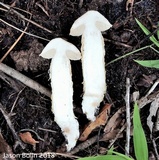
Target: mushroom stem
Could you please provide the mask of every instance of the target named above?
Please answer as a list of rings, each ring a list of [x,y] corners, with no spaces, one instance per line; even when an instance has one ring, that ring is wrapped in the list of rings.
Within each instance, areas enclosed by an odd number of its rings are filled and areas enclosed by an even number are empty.
[[[52,101],[53,99],[52,108],[52,112],[54,113],[56,122],[60,127],[62,131],[68,142],[67,149],[67,151],[70,151],[71,148],[74,147],[79,136],[79,126],[77,121],[73,112],[73,103],[72,105],[73,99],[72,101],[73,93],[73,86],[71,78],[71,69],[69,59],[64,54],[61,58],[61,54],[60,57],[57,52],[56,54],[52,60],[50,68],[50,74],[52,90]]]
[[[81,58],[81,57],[80,53],[76,47],[60,38],[57,38],[51,41],[50,41],[48,45],[46,46],[41,54],[44,58],[51,58],[52,56],[52,59],[50,67],[50,75],[52,91],[52,97],[51,95],[52,101],[52,111],[54,114],[56,123],[58,124],[62,131],[65,137],[68,142],[67,147],[67,151],[69,151],[74,147],[79,136],[79,125],[75,117],[73,110],[73,86],[71,69],[70,60],[68,59],[76,60]]]
[[[103,39],[102,35],[101,35],[100,31],[96,30],[91,32],[90,30],[87,34],[87,32],[82,35],[82,46],[81,50],[82,54],[82,64],[84,83],[83,81],[84,89],[84,93],[83,97],[82,106],[83,111],[87,116],[89,120],[93,121],[95,120],[95,116],[94,115],[97,108],[100,104],[100,103],[103,99],[104,95],[106,91],[106,81],[105,83],[106,76],[104,56],[105,54]]]

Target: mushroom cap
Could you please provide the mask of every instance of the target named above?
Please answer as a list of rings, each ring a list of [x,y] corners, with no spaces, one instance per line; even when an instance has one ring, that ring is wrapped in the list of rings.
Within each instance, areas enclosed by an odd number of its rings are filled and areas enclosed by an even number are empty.
[[[97,30],[103,31],[108,30],[111,26],[112,28],[112,26],[108,20],[102,15],[97,11],[91,10],[87,12],[76,20],[73,24],[70,31],[70,35],[74,36],[78,36],[82,35],[86,27],[91,27],[95,26],[95,27],[99,29]]]
[[[81,59],[81,54],[79,50],[72,44],[66,41],[61,38],[56,38],[52,40],[45,46],[45,47],[40,55],[41,56],[44,58],[49,59],[53,58],[55,54],[62,54],[60,55],[66,54],[67,57],[72,60],[77,60]]]

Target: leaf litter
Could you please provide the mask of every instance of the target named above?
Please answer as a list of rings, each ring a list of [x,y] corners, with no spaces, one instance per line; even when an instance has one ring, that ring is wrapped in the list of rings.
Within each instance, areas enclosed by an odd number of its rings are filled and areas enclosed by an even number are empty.
[[[110,140],[115,138],[119,131],[121,126],[122,126],[124,121],[123,120],[122,115],[125,109],[123,108],[119,108],[121,109],[118,109],[115,113],[109,120],[104,129],[104,135],[102,139],[101,140],[101,141],[105,141]]]
[[[38,143],[40,142],[38,141],[36,141],[32,136],[30,132],[26,132],[22,133],[19,133],[19,135],[21,139],[23,142],[34,146]]]
[[[111,106],[111,104],[105,104],[105,106],[104,106],[102,111],[101,112],[97,117],[95,121],[89,123],[82,133],[79,139],[81,141],[85,141],[88,137],[92,131],[98,127],[105,125],[109,117],[110,110]]]

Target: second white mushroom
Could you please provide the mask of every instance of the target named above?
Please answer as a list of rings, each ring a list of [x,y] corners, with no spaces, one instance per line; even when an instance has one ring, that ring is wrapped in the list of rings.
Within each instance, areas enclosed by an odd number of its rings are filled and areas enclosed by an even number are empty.
[[[73,60],[77,60],[81,59],[81,55],[78,49],[72,44],[60,38],[56,38],[49,42],[40,55],[44,58],[51,59],[52,59],[50,69],[50,75],[52,91],[52,111],[54,114],[56,123],[59,125],[65,137],[68,142],[67,147],[67,151],[69,151],[75,146],[76,142],[79,137],[79,126],[78,122],[75,117],[73,110],[73,90],[72,75],[70,61],[69,59]]]
[[[104,95],[106,91],[106,80],[105,73],[106,75],[105,66],[105,62],[104,58],[105,54],[104,44],[104,40],[102,36],[101,31],[103,31],[107,30],[112,26],[106,18],[98,12],[96,11],[88,11],[74,22],[70,31],[70,35],[74,36],[78,36],[82,35],[82,42],[81,40],[82,45],[81,49],[82,55],[82,63],[83,75],[84,83],[83,81],[84,89],[84,93],[83,97],[82,106],[83,111],[86,115],[89,120],[93,121],[95,120],[95,116],[94,115],[98,106],[100,105],[100,103],[103,99]]]

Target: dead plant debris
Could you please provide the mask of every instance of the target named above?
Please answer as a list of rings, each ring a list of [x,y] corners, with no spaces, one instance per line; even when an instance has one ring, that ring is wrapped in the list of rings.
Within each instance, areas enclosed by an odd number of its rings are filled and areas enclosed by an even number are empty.
[[[75,20],[88,10],[97,10],[109,20],[113,26],[109,31],[104,33],[105,47],[106,52],[105,59],[106,64],[115,59],[139,48],[151,44],[149,40],[137,25],[134,18],[137,18],[152,32],[157,25],[159,12],[158,7],[159,3],[158,0],[144,0],[139,1],[129,0],[125,1],[121,0],[116,0],[112,1],[108,0],[99,1],[91,0],[81,1],[73,0],[50,0],[46,1],[40,0],[36,1],[28,0],[24,1],[16,0],[1,0],[0,5],[0,60],[3,56],[7,56],[0,65],[1,70],[0,79],[0,116],[1,132],[0,141],[4,145],[0,145],[0,151],[3,153],[18,154],[35,152],[39,154],[52,151],[57,159],[61,160],[96,155],[99,153],[105,153],[108,148],[113,145],[117,151],[121,151],[125,144],[125,130],[126,126],[125,115],[125,103],[124,98],[126,89],[125,82],[128,76],[131,84],[130,95],[137,90],[140,94],[140,98],[138,102],[141,109],[141,119],[148,141],[150,156],[151,159],[158,154],[159,144],[158,131],[154,128],[158,128],[158,113],[156,107],[154,112],[149,109],[154,106],[155,100],[158,101],[158,84],[152,89],[151,87],[157,83],[155,82],[159,77],[158,70],[142,67],[136,64],[132,59],[159,59],[159,55],[149,49],[144,50],[110,64],[106,68],[107,94],[109,94],[110,99],[105,98],[99,107],[100,111],[95,122],[90,123],[81,112],[81,102],[83,91],[81,63],[77,63],[71,62],[72,68],[72,77],[74,85],[74,94],[75,114],[80,124],[81,136],[75,148],[69,153],[62,153],[56,154],[57,151],[66,152],[62,148],[62,144],[66,143],[60,129],[54,121],[54,116],[51,111],[50,90],[46,89],[50,87],[49,75],[48,71],[50,61],[39,57],[39,55],[50,39],[61,37],[72,43],[80,49],[81,45],[80,38],[69,36],[70,28]],[[40,137],[44,137],[44,141],[33,139],[28,131],[27,136],[23,133],[17,134],[24,128],[29,128],[35,131]],[[107,115],[110,106],[103,107],[103,104],[112,103],[111,112]],[[36,149],[24,144],[21,140],[32,145],[36,144]],[[130,144],[130,153],[134,158],[132,144]],[[14,69],[15,72],[10,72],[7,68]],[[10,114],[14,103],[14,113]],[[30,86],[30,81],[34,80],[33,86]],[[17,73],[23,78],[17,78]],[[24,89],[22,93],[18,94],[22,88]],[[149,115],[148,123],[149,127],[147,125],[147,119]],[[42,131],[38,128],[46,128]],[[20,37],[21,32],[23,32],[23,36]],[[131,111],[133,110],[131,101]],[[25,74],[27,78],[23,79]],[[18,43],[14,42],[18,39]],[[17,80],[21,80],[23,84]]]

